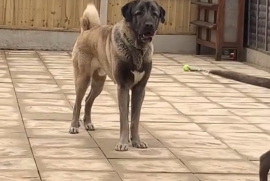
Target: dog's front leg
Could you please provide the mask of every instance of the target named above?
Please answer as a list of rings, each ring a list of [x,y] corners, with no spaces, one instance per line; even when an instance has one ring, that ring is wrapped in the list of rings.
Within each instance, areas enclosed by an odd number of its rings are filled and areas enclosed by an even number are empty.
[[[128,120],[129,108],[129,89],[124,87],[118,86],[118,91],[117,89],[118,97],[118,102],[120,114],[120,139],[118,144],[116,145],[115,150],[118,151],[126,151],[128,150],[129,140],[129,124]]]
[[[131,108],[131,136],[132,146],[138,148],[142,148],[144,149],[148,147],[147,144],[148,143],[143,142],[140,140],[139,129],[139,123],[141,111],[142,104],[144,100],[145,92],[145,86],[139,84],[132,89]]]

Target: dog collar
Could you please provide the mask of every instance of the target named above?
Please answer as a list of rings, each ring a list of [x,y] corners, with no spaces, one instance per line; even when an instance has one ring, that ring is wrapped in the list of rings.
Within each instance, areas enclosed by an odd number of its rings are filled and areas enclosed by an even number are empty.
[[[130,45],[138,50],[142,51],[143,54],[145,48],[138,48],[130,38],[128,38],[128,37],[124,32],[124,37],[125,37],[127,41]]]

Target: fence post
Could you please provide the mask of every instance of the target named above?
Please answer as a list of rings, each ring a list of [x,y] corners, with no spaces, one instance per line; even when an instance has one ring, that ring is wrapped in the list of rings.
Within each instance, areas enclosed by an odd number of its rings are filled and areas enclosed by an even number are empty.
[[[258,33],[259,19],[259,0],[257,0],[257,4],[256,8],[257,6],[256,11],[256,37],[255,48],[257,51],[258,45]]]
[[[268,21],[269,17],[268,19],[269,8],[269,4],[268,0],[266,0],[266,12],[265,27],[265,51],[268,51]]]
[[[105,25],[107,24],[107,20],[108,6],[108,1],[110,0],[100,0],[100,16],[101,24]]]
[[[247,46],[250,47],[252,41],[250,39],[250,31],[251,27],[250,29],[251,21],[251,11],[250,13],[251,9],[251,0],[247,0],[248,2],[248,7],[247,12],[248,16],[247,23]]]

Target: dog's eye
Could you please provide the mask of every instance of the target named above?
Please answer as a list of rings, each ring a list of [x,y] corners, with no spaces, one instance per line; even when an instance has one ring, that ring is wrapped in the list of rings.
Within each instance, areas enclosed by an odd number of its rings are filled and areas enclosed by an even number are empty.
[[[153,16],[158,16],[158,14],[157,13],[153,13]]]
[[[140,11],[136,11],[138,12],[135,12],[136,17],[137,16],[142,15],[142,12]]]

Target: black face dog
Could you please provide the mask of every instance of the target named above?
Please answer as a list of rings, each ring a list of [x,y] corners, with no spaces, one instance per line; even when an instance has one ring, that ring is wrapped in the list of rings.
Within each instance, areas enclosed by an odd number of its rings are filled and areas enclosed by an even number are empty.
[[[125,19],[127,23],[129,23],[130,27],[134,32],[138,39],[138,41],[140,41],[143,43],[147,43],[152,41],[152,39],[156,32],[158,28],[159,22],[164,23],[165,21],[165,10],[154,1],[152,0],[137,0],[130,2],[121,8],[122,14]]]
[[[270,151],[267,152],[262,155],[261,154],[260,161],[260,167],[259,171],[260,181],[268,181],[268,173],[270,169]]]

